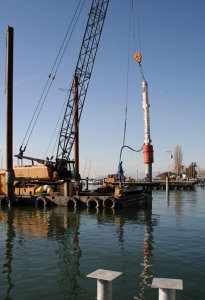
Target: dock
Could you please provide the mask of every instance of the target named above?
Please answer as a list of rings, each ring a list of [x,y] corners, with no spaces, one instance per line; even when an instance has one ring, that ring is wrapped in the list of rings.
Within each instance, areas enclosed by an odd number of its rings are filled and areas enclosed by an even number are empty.
[[[169,182],[169,186],[170,190],[193,190],[195,185],[198,184],[198,181],[180,181],[172,180],[170,181]],[[166,181],[153,181],[151,184],[153,189],[156,190],[165,190],[166,188]]]
[[[151,186],[152,188],[152,190],[166,190],[166,181],[164,180],[154,180],[151,182],[142,181],[134,182],[125,182],[122,184],[126,185],[139,187],[143,187],[144,192],[146,193],[147,188]],[[173,180],[169,181],[170,190],[193,190],[195,185],[198,185],[198,181],[180,181]],[[115,186],[119,185],[119,183],[115,182],[111,183]]]
[[[119,182],[113,182],[111,185],[101,186],[95,189],[83,190],[82,191],[76,190],[76,192],[69,195],[63,194],[60,195],[58,192],[53,192],[52,194],[42,193],[38,193],[30,195],[15,195],[13,201],[13,205],[21,205],[44,206],[44,207],[51,206],[61,206],[66,207],[70,206],[74,207],[95,208],[120,208],[133,207],[142,208],[146,206],[148,191],[150,187],[154,190],[166,190],[166,181],[156,181],[150,182],[140,181],[138,182],[124,182],[122,188],[119,187]],[[193,190],[195,185],[198,184],[198,181],[169,181],[170,190]],[[0,194],[0,205],[8,205],[8,200],[6,196]]]

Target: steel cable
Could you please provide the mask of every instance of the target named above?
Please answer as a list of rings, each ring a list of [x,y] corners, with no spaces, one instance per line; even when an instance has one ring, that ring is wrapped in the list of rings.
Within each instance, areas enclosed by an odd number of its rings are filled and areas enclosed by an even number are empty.
[[[81,8],[75,23],[70,35],[70,36],[67,42],[62,55],[60,60],[55,71],[55,75],[57,72],[59,67],[62,60],[63,56],[65,52],[69,42],[74,30],[80,15],[84,5],[85,1],[86,0],[84,0]],[[66,96],[66,98],[63,105],[58,119],[53,133],[50,141],[45,154],[45,157],[49,149],[51,144],[57,128],[63,112],[63,108],[64,109],[67,98]],[[52,155],[53,157],[53,153],[56,146],[56,145],[55,143],[53,150],[51,157]],[[57,138],[56,141],[58,138],[57,136]]]
[[[79,0],[78,4],[72,19],[61,46],[54,63],[51,71],[48,77],[48,79],[42,93],[37,105],[25,135],[22,143],[21,148],[22,148],[29,131],[32,123],[36,114],[45,92],[49,81],[59,58],[61,52],[63,48],[63,46],[66,40],[71,27],[75,18],[81,2],[83,0]],[[69,42],[72,35],[75,27],[78,20],[83,7],[85,2],[85,0],[84,0],[76,21],[70,35],[60,59],[60,61],[57,66],[56,70],[51,82],[50,86],[49,86],[45,97],[39,111],[35,121],[32,128],[29,136],[26,143],[25,150],[26,148],[37,121],[43,106],[47,97],[49,91],[54,80],[61,61]]]
[[[131,11],[131,7],[132,7],[133,25],[133,29],[134,47],[134,52],[135,50],[135,39],[134,22],[134,13],[133,4],[133,0],[130,0],[129,20],[129,30],[128,47],[128,59],[127,76],[127,83],[126,100],[125,118],[124,132],[123,145],[120,152],[120,157],[119,161],[121,161],[122,151],[125,148],[127,148],[135,152],[139,152],[143,150],[144,143],[140,150],[134,150],[133,148],[124,145],[125,143],[126,130],[127,116],[127,111],[128,93],[129,75],[129,61],[130,43],[130,27]],[[138,29],[139,27],[139,8],[138,10]],[[140,44],[140,33],[139,35],[139,46]],[[137,2],[137,8],[138,6],[138,0]],[[141,50],[141,45],[140,47],[140,52]],[[143,77],[143,72],[141,72],[142,74]],[[141,65],[140,66],[142,69]]]
[[[129,18],[129,27],[128,44],[128,53],[127,70],[127,81],[126,96],[126,100],[125,117],[124,132],[123,143],[123,147],[125,143],[126,132],[127,116],[127,111],[128,95],[129,79],[129,60],[130,44],[130,22],[131,6],[131,0],[130,1]]]

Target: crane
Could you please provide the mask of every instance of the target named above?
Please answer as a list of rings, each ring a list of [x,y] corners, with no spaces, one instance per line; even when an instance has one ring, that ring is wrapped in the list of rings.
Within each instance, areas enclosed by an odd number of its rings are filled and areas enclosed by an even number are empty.
[[[68,95],[66,107],[63,120],[60,131],[55,161],[50,158],[42,159],[25,156],[24,154],[27,144],[23,149],[23,142],[19,154],[14,156],[21,160],[27,159],[32,161],[32,165],[26,166],[17,166],[14,168],[6,168],[9,170],[0,170],[0,195],[6,195],[6,185],[10,185],[15,192],[17,200],[23,196],[34,196],[35,204],[42,202],[46,205],[47,201],[55,202],[57,198],[60,204],[68,205],[71,200],[76,207],[77,201],[73,196],[81,197],[82,185],[80,184],[79,163],[79,156],[75,155],[75,159],[71,161],[70,156],[74,144],[76,155],[78,146],[78,129],[84,105],[97,52],[109,2],[109,0],[92,0],[91,8],[88,15],[88,19],[77,63],[74,73],[70,89],[68,91]],[[143,91],[145,122],[145,135],[144,156],[148,165],[149,176],[147,176],[147,181],[151,181],[151,166],[153,155],[153,149],[151,143],[149,132],[149,119],[147,83],[144,81]],[[86,205],[90,205],[87,200],[95,201],[99,205],[99,199],[95,199],[89,198],[89,193],[87,193],[81,202],[86,201]],[[38,195],[45,192],[52,195],[48,199]],[[139,64],[141,60],[141,54],[136,53],[135,58]],[[44,165],[42,166],[34,165],[34,161]],[[72,184],[72,178],[76,178],[74,184]],[[110,202],[115,206],[115,199]],[[102,193],[108,194],[105,188]],[[55,77],[55,73],[51,80],[53,81]],[[73,199],[67,199],[68,196]],[[32,132],[32,128],[29,138]]]
[[[78,110],[74,109],[75,87],[75,82],[73,81],[70,91],[65,112],[63,121],[59,137],[58,148],[56,158],[56,167],[59,171],[63,169],[66,163],[69,159],[70,155],[76,135],[77,127],[74,131],[74,120],[76,115],[78,114],[78,123],[79,123],[83,108],[89,84],[96,55],[97,53],[99,43],[108,6],[110,0],[97,0],[99,1],[93,0],[92,3],[82,44],[77,63],[75,70],[74,76],[78,78],[78,99],[77,104]]]
[[[109,0],[92,0],[92,2],[84,35],[78,59],[74,74],[74,79],[70,89],[61,129],[60,131],[56,157],[55,161],[47,159],[46,160],[24,156],[24,150],[20,149],[20,153],[14,156],[20,159],[27,159],[31,160],[33,165],[34,161],[45,165],[51,169],[49,172],[53,174],[52,179],[61,179],[71,177],[77,177],[79,180],[79,170],[75,168],[75,161],[70,159],[71,151],[78,132],[78,127],[84,105],[85,100],[97,52],[103,27],[109,2]]]

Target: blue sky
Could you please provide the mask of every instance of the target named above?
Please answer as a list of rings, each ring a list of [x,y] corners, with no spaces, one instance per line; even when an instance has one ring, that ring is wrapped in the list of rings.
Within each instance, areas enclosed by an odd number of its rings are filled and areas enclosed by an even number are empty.
[[[178,0],[168,1],[139,0],[139,13],[142,62],[145,78],[148,83],[149,91],[151,135],[154,151],[154,157],[153,172],[165,172],[173,163],[166,151],[174,152],[176,145],[180,145],[183,152],[183,164],[187,166],[194,161],[201,168],[205,168],[204,157],[205,143],[204,139],[205,115],[204,95],[205,47],[204,33],[205,29],[205,1]],[[5,158],[5,134],[6,96],[4,92],[5,80],[6,34],[8,25],[14,28],[14,155],[18,152],[26,131],[60,47],[73,15],[78,1],[70,0],[41,1],[9,0],[5,1],[0,0],[0,96],[1,106],[0,129],[1,155]],[[116,172],[123,137],[127,82],[129,19],[129,0],[110,0],[107,14],[86,100],[80,124],[80,170],[82,175],[87,158],[86,175],[91,161],[90,176]],[[26,155],[40,158],[44,156],[61,110],[66,95],[59,89],[69,87],[78,57],[91,4],[91,0],[87,0],[78,23],[51,90],[27,148]],[[134,60],[134,49],[133,32],[131,28],[129,67],[128,111],[126,144],[135,149],[141,148],[144,140],[144,130],[142,104],[142,79],[137,64]],[[140,175],[144,177],[143,153],[133,153],[124,149],[123,158],[125,171],[136,173],[137,169]],[[136,1],[134,3],[136,50],[139,50]]]

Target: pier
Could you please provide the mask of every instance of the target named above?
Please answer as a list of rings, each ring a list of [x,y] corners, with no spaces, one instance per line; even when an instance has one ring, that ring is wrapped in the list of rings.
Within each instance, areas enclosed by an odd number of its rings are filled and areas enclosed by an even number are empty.
[[[49,206],[59,206],[66,207],[71,206],[75,207],[100,208],[114,208],[112,209],[131,207],[144,208],[147,204],[147,200],[150,190],[166,190],[166,181],[158,181],[148,182],[143,181],[139,182],[131,182],[133,183],[123,182],[123,188],[119,188],[119,182],[114,182],[111,184],[100,186],[94,189],[80,190],[74,186],[65,184],[60,195],[58,191],[55,191],[55,186],[50,185],[54,191],[51,195],[45,192],[39,193],[35,193],[35,187],[30,185],[25,187],[25,188],[29,194],[23,194],[22,188],[17,188],[13,200],[13,205],[18,205]],[[199,182],[196,181],[169,181],[169,190],[194,190],[194,186]],[[0,195],[0,204],[7,205],[8,199],[5,195]]]
[[[145,193],[147,191],[148,187],[152,187],[152,190],[166,190],[166,181],[164,180],[159,180],[155,181],[155,180],[151,182],[142,181],[134,182],[124,182],[123,185],[134,186],[138,187],[142,187]],[[198,183],[198,181],[169,181],[169,188],[172,190],[193,190],[195,185],[199,184]],[[115,182],[111,183],[115,186],[119,185],[119,183]]]
[[[169,181],[169,189],[172,190],[193,190],[195,185],[199,182],[197,181]],[[165,190],[166,188],[166,181],[153,181],[151,184],[153,189],[156,190]]]

